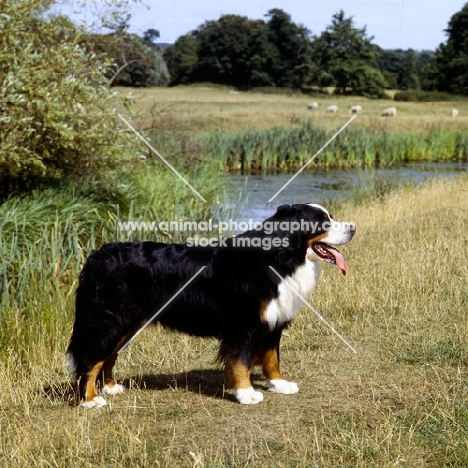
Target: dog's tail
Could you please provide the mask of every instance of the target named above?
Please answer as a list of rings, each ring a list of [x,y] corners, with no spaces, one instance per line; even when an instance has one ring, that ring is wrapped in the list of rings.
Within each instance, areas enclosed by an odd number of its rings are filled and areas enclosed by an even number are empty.
[[[67,349],[65,353],[67,360],[67,365],[68,373],[76,375],[78,364],[80,361],[81,350],[86,342],[86,334],[83,334],[83,321],[87,319],[82,313],[87,310],[86,298],[89,296],[89,290],[93,287],[94,273],[96,266],[95,258],[98,257],[98,252],[93,252],[88,258],[82,269],[80,274],[78,287],[75,293],[75,315],[72,333]]]
[[[68,359],[67,360],[67,366],[68,372],[70,375],[75,374],[76,370],[76,362],[73,355],[70,351],[67,351],[66,355]]]

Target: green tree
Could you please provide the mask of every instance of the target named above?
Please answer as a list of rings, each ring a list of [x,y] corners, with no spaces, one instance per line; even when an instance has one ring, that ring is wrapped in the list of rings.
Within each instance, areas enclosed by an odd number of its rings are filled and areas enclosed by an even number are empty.
[[[105,75],[112,63],[106,56],[90,56],[77,39],[85,33],[64,17],[44,17],[53,2],[42,0],[1,0],[0,28],[2,32],[0,37],[0,184],[2,197],[14,191],[27,190],[42,184],[63,179],[100,174],[122,163],[131,140],[121,130],[121,122],[110,110],[116,106],[114,94],[109,89]]]
[[[198,63],[198,59],[197,50],[198,46],[197,41],[193,33],[189,33],[178,38],[175,43],[169,46],[162,52],[169,71],[171,85],[187,84],[193,80],[193,75]]]
[[[141,38],[135,34],[130,34],[126,32],[130,15],[124,20],[116,20],[112,26],[113,32],[108,34],[86,34],[80,43],[87,48],[90,53],[105,54],[113,60],[113,66],[109,68],[106,74],[111,86],[166,86],[169,82],[169,73],[162,55],[158,48],[153,42],[160,35],[156,29],[148,29]]]
[[[298,88],[304,84],[310,72],[310,43],[307,30],[291,22],[290,16],[276,8],[268,13],[269,23],[262,20],[251,20],[245,17],[236,15],[224,15],[215,21],[207,21],[196,30],[178,39],[174,45],[167,48],[164,53],[171,77],[171,84],[205,81],[229,85],[241,88],[250,88],[254,86],[280,86]]]
[[[275,85],[283,87],[299,88],[305,84],[311,72],[312,65],[309,32],[305,27],[297,25],[293,23],[290,16],[281,9],[271,9],[266,16],[268,19],[267,26],[269,33],[269,41],[274,47],[271,60],[271,69],[269,73]]]
[[[249,33],[251,21],[246,17],[235,15],[223,15],[216,21],[206,21],[195,33],[198,45],[197,51],[198,59],[197,67],[194,73],[196,81],[206,81],[242,87],[249,83],[250,79],[248,60],[250,54],[249,49]]]
[[[394,50],[382,50],[381,48],[377,62],[380,70],[385,77],[388,83],[389,81],[394,84],[393,88],[404,89],[419,89],[419,84],[420,80],[419,75],[419,61],[422,54],[411,49],[405,50],[398,49]],[[388,78],[388,74],[392,74],[392,78]]]
[[[249,34],[249,53],[248,64],[250,76],[250,81],[247,86],[257,87],[272,86],[278,85],[276,84],[272,71],[274,68],[274,64],[278,59],[278,51],[275,45],[271,43],[269,39],[270,35],[269,31],[264,21],[260,20],[252,22]]]
[[[449,22],[448,27],[445,31],[448,37],[446,44],[440,44],[432,61],[426,66],[425,70],[424,89],[433,89],[463,95],[468,95],[468,3],[466,3],[463,8],[452,16]]]
[[[314,38],[312,45],[312,55],[315,67],[313,82],[320,86],[336,86],[336,92],[341,94],[352,93],[374,97],[382,97],[385,81],[377,66],[377,59],[379,54],[378,47],[372,43],[372,37],[367,37],[366,28],[355,28],[352,17],[346,18],[344,12],[341,11],[332,16],[332,24],[319,36]]]

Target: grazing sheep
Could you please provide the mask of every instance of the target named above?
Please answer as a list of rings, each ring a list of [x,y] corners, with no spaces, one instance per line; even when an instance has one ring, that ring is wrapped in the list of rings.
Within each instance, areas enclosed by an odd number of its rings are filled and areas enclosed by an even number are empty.
[[[310,104],[309,102],[307,109],[309,110],[313,110],[318,108],[319,106],[317,102],[311,102]]]
[[[457,117],[459,115],[459,111],[455,108],[453,108],[452,111],[452,117]]]
[[[73,105],[73,111],[77,113],[82,115],[86,115],[87,113],[85,108],[81,103],[77,102],[76,101]]]
[[[332,106],[328,106],[326,110],[327,113],[337,113],[338,109],[338,106],[336,105],[330,105]]]
[[[382,113],[381,112],[381,116],[386,117],[393,116],[391,117],[396,117],[397,115],[397,111],[395,107],[389,107],[391,108],[384,109]]]
[[[349,112],[351,113],[349,114],[356,114],[362,112],[362,106],[360,105],[355,105],[351,107]]]
[[[135,103],[135,99],[132,93],[133,92],[129,92],[126,97],[126,98],[129,102],[133,104]]]

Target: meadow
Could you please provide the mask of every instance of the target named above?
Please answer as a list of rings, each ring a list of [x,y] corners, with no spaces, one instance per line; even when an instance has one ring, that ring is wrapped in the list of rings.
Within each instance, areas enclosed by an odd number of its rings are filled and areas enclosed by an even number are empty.
[[[75,277],[86,254],[72,221],[61,228],[54,222],[35,238],[34,249],[22,254],[12,245],[12,268],[18,268],[18,276],[9,278],[10,304],[3,304],[0,379],[0,465],[5,467],[170,466],[228,467],[239,466],[317,467],[466,466],[468,450],[468,329],[465,321],[468,302],[468,269],[464,257],[467,248],[468,197],[466,177],[454,182],[438,181],[388,194],[384,199],[340,206],[334,217],[356,221],[358,233],[352,243],[342,249],[352,272],[345,278],[332,267],[324,266],[320,286],[310,301],[358,350],[355,356],[305,308],[283,338],[282,358],[285,375],[299,384],[300,391],[296,396],[266,394],[264,403],[249,408],[235,403],[231,390],[224,387],[221,370],[215,361],[215,341],[192,338],[157,328],[147,329],[121,356],[115,372],[130,391],[109,399],[109,406],[99,410],[87,410],[74,406],[72,387],[66,371],[64,353],[71,330]],[[257,371],[254,385],[265,391],[266,383]]]
[[[215,362],[216,342],[173,333],[158,327],[149,327],[120,355],[115,375],[130,391],[108,399],[108,406],[95,411],[77,407],[64,353],[72,330],[74,295],[78,274],[90,250],[105,242],[130,238],[116,229],[117,220],[201,218],[222,214],[224,180],[196,148],[201,134],[263,130],[277,126],[291,131],[319,117],[329,130],[349,119],[349,115],[321,116],[307,112],[307,96],[236,93],[226,89],[196,87],[188,89],[135,90],[134,124],[152,130],[159,129],[166,158],[174,157],[183,172],[191,168],[192,183],[211,203],[203,204],[158,161],[150,172],[142,166],[109,188],[89,183],[60,189],[52,189],[10,199],[0,205],[0,283],[2,290],[0,309],[0,466],[11,467],[232,467],[431,467],[468,465],[468,330],[466,319],[468,300],[468,267],[465,260],[468,244],[468,178],[430,181],[419,187],[381,189],[382,179],[344,204],[333,204],[334,218],[356,222],[357,234],[353,242],[341,249],[351,270],[346,278],[335,268],[324,264],[321,281],[310,302],[358,351],[354,356],[306,307],[300,312],[282,339],[282,365],[286,378],[298,382],[300,390],[296,395],[272,395],[257,368],[253,384],[266,395],[263,403],[250,407],[236,403],[231,389],[225,387],[220,366]],[[468,103],[456,102],[461,114],[456,120],[448,116],[454,103],[398,103],[399,115],[396,119],[381,119],[373,114],[392,101],[367,101],[358,124],[370,131],[379,124],[395,135],[410,128],[415,136],[430,128],[459,133],[467,123]],[[133,238],[152,238],[168,242],[181,240],[167,233],[136,233]],[[348,97],[339,99],[341,109],[358,101]],[[320,104],[333,103],[334,97],[323,97]],[[184,141],[183,153],[178,153],[177,141]]]
[[[372,131],[385,130],[392,132],[409,132],[416,133],[441,130],[454,131],[464,131],[468,124],[468,101],[418,103],[414,102],[395,102],[391,100],[373,100],[361,97],[320,94],[311,96],[288,92],[272,94],[256,92],[239,92],[226,87],[206,86],[202,85],[170,88],[131,89],[135,103],[132,107],[135,125],[143,129],[153,128],[197,132],[233,132],[243,130],[260,130],[274,127],[291,128],[310,121],[322,125],[329,130],[341,126],[350,118],[349,109],[352,105],[362,104],[363,110],[355,124]],[[380,118],[381,110],[395,105],[398,112],[397,118]],[[325,107],[336,103],[339,107],[338,114],[326,114]],[[319,105],[319,109],[314,112],[308,110],[306,105],[315,100]],[[452,118],[452,110],[455,106],[460,112],[458,118]],[[127,96],[129,91],[125,88],[116,88],[117,92]]]
[[[324,169],[346,169],[390,166],[415,161],[466,161],[468,157],[468,101],[422,103],[394,102],[387,100],[375,100],[353,97],[337,97],[332,95],[306,96],[299,94],[264,94],[257,92],[242,93],[221,87],[183,87],[175,89],[135,91],[134,123],[138,129],[146,130],[152,142],[169,154],[195,156],[197,160],[214,161],[221,172],[260,173],[294,172],[309,160],[350,118],[349,109],[351,105],[362,104],[363,110],[342,134],[336,138],[310,167]],[[390,106],[397,106],[398,117],[384,118],[380,116],[383,109]],[[338,114],[326,114],[326,106],[339,102]],[[307,103],[313,100],[320,105],[314,112],[307,109]],[[461,116],[453,118],[451,109],[456,106]]]

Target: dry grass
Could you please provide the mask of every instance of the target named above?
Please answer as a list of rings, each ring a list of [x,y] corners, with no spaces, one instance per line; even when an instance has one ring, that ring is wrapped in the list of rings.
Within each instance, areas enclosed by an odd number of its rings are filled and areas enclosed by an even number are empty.
[[[468,295],[468,268],[465,259],[468,245],[468,186],[466,178],[456,182],[434,182],[417,189],[397,192],[382,201],[341,208],[336,218],[355,220],[358,230],[356,239],[343,250],[352,271],[346,279],[333,267],[325,266],[323,277],[312,302],[359,351],[355,356],[305,309],[301,312],[283,338],[282,361],[285,375],[299,383],[300,393],[290,396],[265,393],[264,403],[250,407],[234,403],[232,391],[224,389],[220,369],[214,362],[215,342],[171,333],[158,328],[146,331],[122,354],[117,366],[117,376],[132,390],[108,400],[109,406],[99,410],[85,410],[69,404],[71,394],[62,354],[69,336],[56,336],[55,347],[50,348],[50,337],[38,336],[34,352],[27,358],[11,349],[0,363],[0,467],[135,467],[174,466],[223,467],[246,466],[279,467],[313,467],[468,466],[468,332],[466,318]],[[257,374],[255,385],[264,390],[266,382]],[[70,301],[66,313],[72,313]]]
[[[310,120],[331,129],[343,124],[350,118],[349,109],[352,105],[361,104],[364,110],[352,125],[360,125],[369,130],[380,130],[385,128],[391,131],[418,132],[444,130],[465,130],[468,126],[468,101],[425,103],[415,103],[395,102],[391,100],[372,100],[360,97],[340,97],[324,95],[314,97],[298,94],[265,94],[257,92],[236,92],[228,88],[195,86],[171,88],[131,89],[136,101],[133,110],[135,117],[134,122],[141,128],[159,128],[167,130],[213,131],[224,130],[231,131],[247,129],[262,129],[272,127],[290,128]],[[394,105],[398,112],[397,118],[380,118],[381,110]],[[340,109],[337,115],[325,113],[325,107],[336,103]],[[317,101],[320,106],[318,110],[313,112],[307,110],[307,104],[312,101]],[[460,110],[460,116],[454,119],[451,115],[453,106]],[[124,95],[129,92],[129,88],[120,88],[119,91]]]

